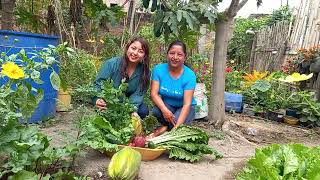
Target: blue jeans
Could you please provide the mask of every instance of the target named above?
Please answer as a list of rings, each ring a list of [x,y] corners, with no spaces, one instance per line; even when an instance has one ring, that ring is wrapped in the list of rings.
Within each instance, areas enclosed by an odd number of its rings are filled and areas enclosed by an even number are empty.
[[[146,105],[143,101],[138,108],[138,112],[137,112],[141,119],[144,119],[148,114],[149,116],[149,109],[147,105]]]
[[[170,131],[173,127],[173,124],[165,120],[161,111],[157,106],[154,106],[152,110],[152,114],[157,118],[158,122],[164,126],[167,126]],[[176,107],[169,105],[165,103],[166,107],[173,113],[175,118],[174,119],[176,123],[180,115],[182,108],[183,107]],[[192,105],[190,108],[189,114],[187,116],[184,122],[184,124],[189,124],[194,120],[195,116],[195,105]]]

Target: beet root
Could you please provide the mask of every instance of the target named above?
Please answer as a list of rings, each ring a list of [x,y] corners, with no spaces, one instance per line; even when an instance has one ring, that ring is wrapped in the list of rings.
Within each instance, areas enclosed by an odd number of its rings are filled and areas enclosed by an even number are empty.
[[[146,140],[144,136],[136,136],[133,140],[132,144],[133,143],[134,143],[136,147],[145,147]]]

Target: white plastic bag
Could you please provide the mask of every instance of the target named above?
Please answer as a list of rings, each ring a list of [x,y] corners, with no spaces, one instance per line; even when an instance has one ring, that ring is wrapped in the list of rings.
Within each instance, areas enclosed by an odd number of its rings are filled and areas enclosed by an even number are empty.
[[[195,119],[198,119],[203,118],[208,116],[208,101],[206,95],[206,91],[205,84],[203,83],[197,83],[196,86],[194,94],[194,98],[195,98],[197,104],[195,108]]]

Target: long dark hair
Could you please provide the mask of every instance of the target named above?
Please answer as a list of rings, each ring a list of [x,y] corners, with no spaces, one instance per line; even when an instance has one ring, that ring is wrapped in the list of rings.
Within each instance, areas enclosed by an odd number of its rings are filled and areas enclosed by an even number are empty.
[[[128,59],[127,52],[128,50],[130,45],[136,41],[141,43],[143,51],[145,52],[144,58],[141,63],[142,65],[142,73],[140,79],[140,86],[142,91],[146,91],[148,89],[150,82],[150,68],[149,70],[150,63],[149,50],[149,46],[146,40],[140,37],[136,37],[132,39],[131,40],[127,45],[126,45],[123,56],[121,64],[121,75],[122,79],[124,78],[128,78],[128,76],[127,72],[129,57]]]
[[[181,46],[185,55],[185,59],[187,56],[187,51],[186,44],[183,42],[179,40],[176,40],[174,41],[168,46],[167,53],[168,54],[170,50],[173,46]],[[186,58],[184,64],[184,65],[188,67],[189,67],[189,65],[186,61]]]

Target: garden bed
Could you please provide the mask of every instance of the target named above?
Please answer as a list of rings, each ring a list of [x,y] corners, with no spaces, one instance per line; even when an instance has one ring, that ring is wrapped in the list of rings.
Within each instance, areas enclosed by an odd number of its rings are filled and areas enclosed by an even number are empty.
[[[269,121],[259,120],[245,116],[240,114],[225,116],[230,122],[230,128],[235,132],[241,135],[257,146],[229,137],[218,131],[211,132],[210,135],[215,138],[210,138],[209,145],[225,155],[223,159],[212,161],[211,157],[207,156],[197,163],[192,164],[187,162],[181,161],[170,160],[167,153],[161,155],[157,160],[146,162],[142,162],[139,174],[139,179],[151,180],[154,179],[158,180],[165,179],[201,179],[205,180],[214,179],[234,179],[234,174],[240,171],[250,157],[254,155],[255,148],[274,143],[280,143],[299,142],[309,146],[314,146],[320,144],[319,130],[315,129],[309,129],[298,127],[289,126],[285,124]],[[49,135],[53,139],[51,144],[58,145],[64,144],[62,131],[75,137],[77,133],[74,120],[77,112],[69,112],[67,113],[59,113],[56,118],[50,121],[50,123],[42,128],[42,131]],[[109,163],[110,158],[94,150],[88,149],[85,157],[77,159],[78,165],[76,169],[78,173],[99,179],[107,179],[105,175],[105,169]],[[206,122],[195,122],[194,125],[205,129],[210,133],[209,127]],[[251,132],[256,132],[255,136]]]

